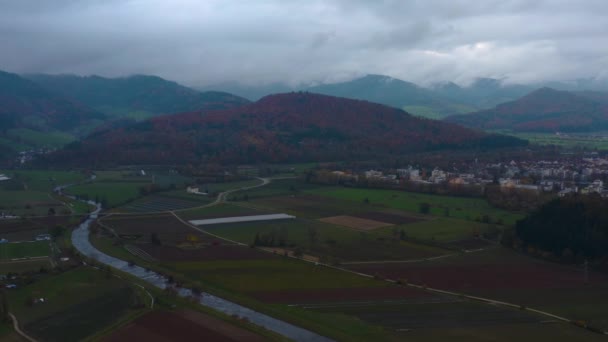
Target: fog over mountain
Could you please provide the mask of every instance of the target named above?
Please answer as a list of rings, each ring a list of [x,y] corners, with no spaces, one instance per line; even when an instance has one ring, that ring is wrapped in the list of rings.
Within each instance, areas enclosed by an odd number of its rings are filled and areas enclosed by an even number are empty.
[[[500,79],[507,83],[527,84],[548,81],[585,79],[600,83],[608,77],[608,23],[605,19],[608,12],[608,2],[601,0],[567,1],[488,0],[483,2],[471,0],[447,1],[355,1],[351,0],[241,1],[82,0],[17,1],[0,0],[0,69],[18,73],[71,73],[83,75],[95,74],[110,77],[138,74],[153,74],[191,86],[201,87],[234,81],[250,85],[284,83],[294,86],[346,81],[368,74],[387,75],[424,86],[447,80],[465,86],[480,77]]]

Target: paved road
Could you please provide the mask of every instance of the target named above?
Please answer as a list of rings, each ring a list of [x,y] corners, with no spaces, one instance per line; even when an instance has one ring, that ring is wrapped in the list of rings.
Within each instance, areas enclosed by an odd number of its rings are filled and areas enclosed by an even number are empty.
[[[255,311],[240,305],[206,293],[204,293],[199,300],[200,304],[214,309],[229,315],[235,315],[246,318],[251,322],[296,341],[333,341],[315,333]],[[72,232],[72,242],[74,246],[81,254],[117,269],[137,277],[156,287],[163,289],[167,287],[166,279],[160,275],[151,271],[147,271],[143,268],[138,266],[129,266],[127,262],[105,254],[95,248],[89,241],[89,228],[91,224],[97,217],[102,208],[97,204],[96,210],[89,215],[91,216]],[[179,288],[177,293],[184,298],[193,295],[190,289]],[[266,180],[263,185],[267,184],[269,180]],[[222,194],[230,193],[229,191]]]

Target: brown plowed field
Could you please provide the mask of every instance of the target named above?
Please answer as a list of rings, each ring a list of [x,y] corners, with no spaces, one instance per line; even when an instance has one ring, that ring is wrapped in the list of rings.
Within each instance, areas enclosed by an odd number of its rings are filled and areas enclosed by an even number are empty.
[[[492,245],[488,242],[480,239],[474,238],[469,238],[471,239],[467,239],[451,242],[448,245],[467,250],[472,250],[484,248],[491,246]]]
[[[171,312],[165,311],[154,311],[138,318],[129,324],[114,332],[103,340],[106,341],[117,341],[133,342],[138,341],[155,342],[184,341],[208,341],[227,342],[242,341],[251,342],[266,341],[262,337],[251,332],[218,319],[201,313],[190,311]]]
[[[356,217],[352,216],[343,215],[339,216],[336,216],[319,219],[319,221],[323,222],[342,226],[358,230],[366,231],[373,230],[384,227],[392,226],[393,224]]]
[[[389,223],[395,225],[408,224],[423,221],[423,219],[411,216],[382,212],[366,212],[362,213],[353,214],[352,216],[360,218]]]
[[[329,303],[367,301],[382,301],[395,300],[393,301],[421,298],[427,299],[435,296],[425,291],[406,287],[390,286],[392,287],[362,288],[332,289],[298,290],[270,291],[256,292],[251,294],[255,299],[270,303],[300,304],[315,303]]]
[[[377,264],[353,265],[348,268],[367,274],[379,274],[390,279],[407,279],[410,283],[423,284],[433,288],[465,291],[470,290],[499,289],[536,289],[584,287],[584,276],[582,271],[577,270],[566,267],[532,261],[528,263],[514,264],[495,264],[422,266],[399,264]],[[594,282],[608,282],[608,277],[596,274],[591,277]]]
[[[256,250],[245,246],[233,245],[211,245],[193,249],[185,249],[169,246],[161,246],[150,244],[136,245],[154,258],[163,261],[200,261],[223,260],[244,260],[267,259],[275,257],[274,255]]]
[[[129,237],[145,239],[149,240],[152,234],[156,234],[161,241],[171,243],[179,243],[186,242],[189,235],[197,236],[199,242],[207,242],[212,243],[220,240],[209,235],[202,233],[180,221],[172,215],[155,215],[153,216],[136,216],[114,217],[102,219],[103,224],[112,228],[119,236],[127,238]]]

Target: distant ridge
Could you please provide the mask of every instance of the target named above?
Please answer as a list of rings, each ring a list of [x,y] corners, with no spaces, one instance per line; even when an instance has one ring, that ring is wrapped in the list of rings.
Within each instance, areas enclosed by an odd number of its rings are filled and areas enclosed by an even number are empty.
[[[484,129],[504,129],[523,132],[554,132],[558,131],[569,132],[597,131],[608,129],[608,107],[605,101],[608,96],[597,93],[583,93],[579,94],[545,87],[534,91],[517,100],[498,105],[495,108],[465,115],[449,116],[445,121],[464,125],[470,127]]]
[[[163,114],[200,110],[212,110],[233,108],[251,102],[243,98],[227,93],[214,91],[200,92],[156,76],[138,75],[116,78],[106,78],[98,76],[48,75],[39,74],[26,76],[31,80],[48,89],[56,92],[68,98],[78,101],[114,117],[123,118],[143,119]]]
[[[335,160],[357,160],[412,152],[450,148],[486,148],[521,145],[526,143],[516,138],[492,135],[447,123],[414,117],[401,110],[369,102],[309,93],[290,93],[267,96],[252,104],[228,110],[205,112],[194,112],[158,117],[133,125],[97,132],[82,141],[76,142],[49,157],[50,161],[69,164],[98,165],[111,163],[122,164],[151,164],[216,162],[225,163],[280,162]]]

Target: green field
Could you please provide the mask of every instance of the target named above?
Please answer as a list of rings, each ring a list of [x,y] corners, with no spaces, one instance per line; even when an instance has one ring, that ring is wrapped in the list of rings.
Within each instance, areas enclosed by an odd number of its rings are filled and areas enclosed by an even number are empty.
[[[0,274],[14,273],[31,272],[39,271],[42,268],[49,270],[51,267],[49,259],[44,259],[22,260],[23,261],[9,262],[5,261],[0,263]]]
[[[307,192],[361,204],[366,199],[372,204],[377,204],[391,208],[398,209],[410,212],[419,212],[420,204],[425,203],[430,204],[430,214],[436,216],[446,216],[469,220],[481,220],[484,215],[488,216],[491,222],[495,222],[499,221],[505,224],[514,224],[522,215],[495,208],[493,207],[483,199],[435,195],[408,192],[393,190],[371,189],[347,188],[326,187],[313,190]]]
[[[274,180],[270,183],[262,187],[255,188],[250,190],[240,191],[234,194],[241,197],[246,194],[250,199],[254,199],[266,197],[276,196],[291,195],[305,192],[306,191],[324,187],[319,185],[304,182],[298,179],[280,179],[278,180]]]
[[[61,341],[74,340],[80,340],[137,311],[132,308],[134,304],[142,302],[136,291],[123,281],[114,277],[108,277],[102,272],[88,268],[79,268],[57,275],[50,275],[27,286],[16,290],[12,290],[8,299],[10,308],[26,331],[38,338]],[[33,298],[44,298],[44,303],[27,304]]]
[[[7,136],[17,140],[26,145],[34,147],[60,148],[75,140],[74,136],[70,134],[61,132],[40,132],[25,128],[18,129],[11,129],[7,131]]]
[[[550,145],[558,146],[575,149],[608,150],[608,138],[605,137],[601,138],[588,135],[578,134],[572,134],[568,137],[561,137],[551,133],[518,133],[501,131],[501,133],[510,135],[530,141],[532,144],[545,146]]]
[[[140,196],[140,188],[148,183],[138,182],[108,182],[102,181],[74,186],[67,189],[67,193],[92,200],[97,200],[106,203],[108,207],[115,207],[134,200]]]
[[[50,254],[50,250],[49,241],[38,241],[34,242],[5,243],[0,244],[0,260],[8,260],[21,258],[49,256]]]
[[[473,222],[465,220],[442,217],[438,217],[433,219],[399,226],[395,228],[384,228],[381,230],[388,231],[395,229],[404,230],[408,236],[420,240],[429,240],[441,242],[449,242],[469,238],[484,232],[493,227],[499,230],[498,226],[494,226],[478,222]]]
[[[21,216],[25,215],[30,216],[46,216],[51,208],[55,209],[56,214],[68,214],[72,212],[64,207],[63,203],[50,196],[50,192],[58,185],[76,182],[84,179],[83,175],[77,172],[55,171],[31,170],[0,170],[0,173],[7,175],[11,180],[0,182],[0,211],[3,212]]]
[[[386,286],[384,283],[371,280],[371,279],[302,262],[298,260],[277,257],[271,259],[255,260],[188,262],[166,264],[172,269],[194,279],[199,278],[223,288],[242,293],[249,293],[259,291],[268,291],[288,289],[309,289],[367,287]]]

